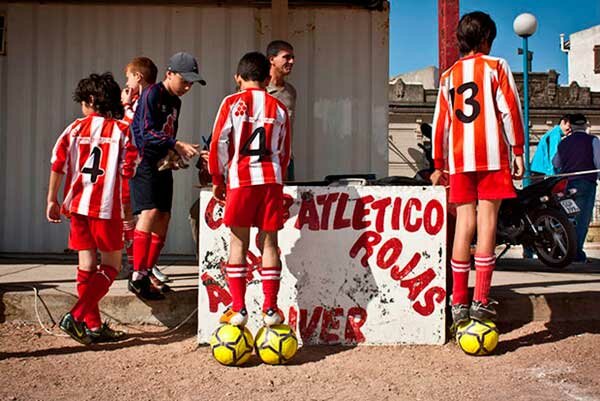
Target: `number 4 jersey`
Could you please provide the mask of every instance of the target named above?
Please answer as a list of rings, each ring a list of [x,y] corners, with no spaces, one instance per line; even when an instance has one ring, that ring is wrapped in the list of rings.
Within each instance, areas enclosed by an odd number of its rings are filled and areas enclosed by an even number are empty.
[[[67,216],[73,213],[104,219],[121,218],[121,177],[130,178],[134,175],[138,156],[138,152],[132,141],[128,124],[120,120],[110,119],[97,114],[92,114],[84,118],[78,119],[68,126],[59,137],[53,150],[51,162],[53,171],[60,174],[66,174],[62,212]]]
[[[443,73],[440,79],[440,87],[433,122],[433,155],[435,169],[449,168],[450,174],[478,171],[491,171],[510,168],[510,145],[515,155],[523,155],[523,123],[519,98],[512,74],[506,61],[502,59],[485,55],[479,53],[459,60],[449,69]]]
[[[233,189],[245,186],[268,184],[282,184],[290,157],[290,125],[287,109],[281,102],[262,89],[251,88],[229,96],[224,99],[218,111],[213,130],[210,148],[209,167],[214,184],[222,183],[226,173],[228,188]]]

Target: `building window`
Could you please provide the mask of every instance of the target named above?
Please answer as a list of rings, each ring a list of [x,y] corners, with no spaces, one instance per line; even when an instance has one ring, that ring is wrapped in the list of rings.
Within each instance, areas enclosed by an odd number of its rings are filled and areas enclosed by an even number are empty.
[[[600,74],[600,45],[595,45],[594,48],[594,71],[596,74]]]
[[[5,36],[6,28],[5,21],[6,19],[4,14],[0,14],[0,55],[5,55]]]

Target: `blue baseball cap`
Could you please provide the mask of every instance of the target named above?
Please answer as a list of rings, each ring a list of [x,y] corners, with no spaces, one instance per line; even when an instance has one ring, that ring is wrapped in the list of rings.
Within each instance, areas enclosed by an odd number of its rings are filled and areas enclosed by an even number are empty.
[[[199,75],[198,68],[198,64],[195,58],[191,54],[184,52],[178,52],[171,57],[168,65],[167,70],[172,72],[179,73],[186,81],[191,82],[197,82],[204,86],[206,85],[206,81]]]

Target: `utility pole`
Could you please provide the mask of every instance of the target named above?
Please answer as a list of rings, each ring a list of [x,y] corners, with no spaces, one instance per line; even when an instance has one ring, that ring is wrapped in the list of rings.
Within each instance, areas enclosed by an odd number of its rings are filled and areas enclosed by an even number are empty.
[[[438,38],[439,60],[439,71],[440,75],[454,64],[459,58],[459,53],[456,35],[456,31],[459,20],[459,0],[438,0]]]

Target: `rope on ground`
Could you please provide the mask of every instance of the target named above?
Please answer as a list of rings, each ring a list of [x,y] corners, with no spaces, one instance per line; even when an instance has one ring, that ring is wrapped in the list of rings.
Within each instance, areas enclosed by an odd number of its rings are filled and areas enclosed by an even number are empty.
[[[32,288],[34,293],[34,308],[37,320],[40,326],[47,334],[58,337],[69,337],[65,334],[57,334],[52,331],[45,326],[42,321],[39,313],[38,304],[38,297],[45,309],[48,316],[52,322],[53,326],[56,326],[56,322],[51,313],[49,309],[43,300],[36,287],[31,286],[28,288]],[[170,334],[174,332],[180,328],[192,318],[197,312],[199,308],[196,308],[184,319],[174,327],[169,329],[165,331],[156,333],[156,334],[161,335],[165,335]],[[137,331],[146,332],[148,331],[140,330]]]
[[[45,308],[48,315],[54,326],[56,326],[56,322],[53,317],[48,308],[41,297],[37,288],[35,287],[31,287],[34,292],[34,307],[37,319],[39,324],[44,331],[49,334],[54,336],[61,337],[69,337],[65,334],[57,334],[48,329],[43,323],[40,316],[38,308],[38,297]]]

